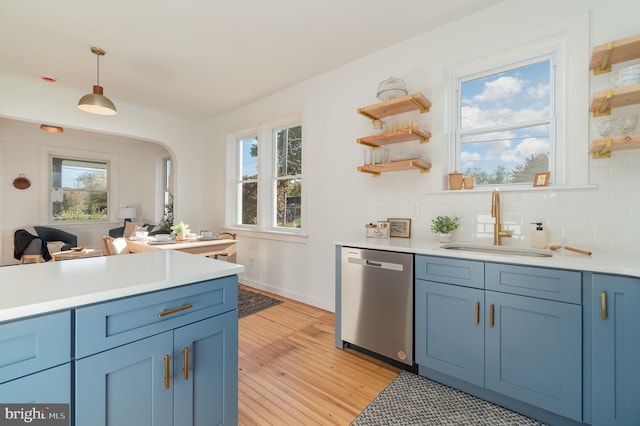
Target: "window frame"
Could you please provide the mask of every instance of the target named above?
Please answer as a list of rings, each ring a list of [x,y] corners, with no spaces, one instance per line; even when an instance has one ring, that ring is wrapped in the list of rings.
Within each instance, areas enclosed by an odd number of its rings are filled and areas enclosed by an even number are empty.
[[[51,225],[62,226],[68,225],[72,226],[85,225],[91,225],[107,223],[112,223],[117,221],[117,206],[119,205],[118,180],[117,172],[118,168],[117,156],[109,154],[77,150],[65,149],[54,147],[47,147],[43,146],[41,150],[41,169],[47,171],[42,176],[43,182],[41,186],[41,203],[40,214],[41,222]],[[73,160],[95,162],[102,162],[107,164],[107,218],[103,220],[82,220],[74,221],[55,219],[53,217],[51,197],[51,190],[53,187],[53,171],[52,164],[53,158],[59,158]]]
[[[262,155],[262,150],[260,144],[261,139],[260,134],[257,130],[235,137],[235,186],[236,190],[235,194],[235,213],[234,226],[249,229],[258,229],[260,222],[261,201],[260,192],[262,188],[260,181],[261,171],[260,162]],[[240,203],[242,199],[242,185],[246,183],[257,183],[257,217],[256,224],[246,224],[242,223],[242,209]],[[242,153],[242,142],[251,138],[255,138],[258,144],[257,173],[257,178],[244,179],[241,175],[243,168],[241,164],[243,158]]]
[[[562,179],[562,154],[559,148],[558,127],[561,118],[558,113],[561,109],[561,91],[559,85],[561,84],[563,47],[561,43],[553,43],[542,46],[524,46],[516,53],[501,53],[491,56],[491,60],[471,61],[464,67],[453,71],[450,77],[451,82],[452,116],[451,124],[452,146],[449,167],[451,171],[458,170],[463,172],[461,163],[462,137],[471,134],[493,133],[521,127],[520,125],[534,123],[511,123],[497,126],[467,130],[461,130],[461,113],[462,107],[461,96],[462,84],[466,82],[545,61],[550,60],[550,82],[549,117],[548,121],[549,129],[549,170],[551,174],[550,184],[561,183]],[[527,183],[504,183],[502,184],[478,184],[480,188],[484,186],[512,188],[531,186]],[[545,124],[547,120],[539,120],[537,125]]]
[[[301,125],[302,145],[302,173],[299,178],[304,182],[307,168],[305,153],[305,124],[300,114],[294,114],[271,122],[265,123],[233,133],[227,135],[227,188],[226,193],[227,207],[225,212],[226,222],[225,228],[233,229],[251,235],[264,238],[297,242],[301,241],[300,237],[306,239],[307,222],[306,205],[306,192],[303,184],[301,193],[301,228],[275,226],[276,216],[275,195],[275,188],[274,183],[277,176],[277,154],[276,141],[274,136],[277,129],[284,129]],[[256,135],[258,142],[258,216],[256,225],[240,224],[241,214],[239,201],[241,196],[239,184],[241,140]]]
[[[291,175],[290,174],[279,176],[278,169],[278,165],[277,132],[300,126],[301,130],[301,156],[303,156],[304,148],[302,121],[298,121],[293,123],[272,127],[271,132],[271,139],[272,157],[271,164],[272,170],[271,179],[271,188],[270,209],[271,215],[270,222],[270,227],[273,231],[284,232],[293,232],[293,230],[302,228],[303,219],[302,198],[302,192],[304,188],[303,180],[304,168],[301,157],[301,165],[302,173]],[[301,228],[277,226],[277,192],[278,182],[293,179],[299,180],[302,184],[301,197]]]
[[[548,125],[549,129],[549,169],[540,171],[551,171],[551,184],[556,174],[557,141],[556,126],[556,112],[558,108],[557,89],[557,58],[559,53],[556,48],[547,53],[505,64],[490,69],[486,69],[467,75],[457,75],[456,80],[456,111],[455,122],[454,169],[464,173],[463,165],[461,164],[462,150],[464,143],[462,141],[464,137],[504,132],[514,130],[531,128]],[[527,121],[516,122],[514,121],[498,125],[468,129],[462,129],[462,84],[502,73],[516,70],[549,61],[549,113],[547,118]],[[501,186],[509,187],[518,186],[532,186],[529,182],[497,184]],[[484,184],[476,182],[477,186],[495,186],[496,184]]]

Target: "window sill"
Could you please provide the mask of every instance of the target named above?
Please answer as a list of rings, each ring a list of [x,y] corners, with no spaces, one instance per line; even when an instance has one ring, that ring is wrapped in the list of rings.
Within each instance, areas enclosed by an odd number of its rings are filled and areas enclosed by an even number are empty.
[[[460,189],[462,190],[439,190],[429,191],[425,194],[435,194],[472,193],[484,193],[493,192],[494,189],[498,189],[501,192],[519,192],[542,191],[553,191],[576,190],[590,190],[597,189],[599,185],[584,185],[562,186],[551,185],[544,187],[523,186],[515,187],[498,185],[494,186],[486,185],[487,186],[475,187],[470,190]]]
[[[306,244],[308,237],[306,234],[296,234],[284,232],[270,231],[251,229],[232,227],[226,227],[221,230],[224,231],[229,231],[234,233],[238,236],[260,239],[279,241],[301,244]]]

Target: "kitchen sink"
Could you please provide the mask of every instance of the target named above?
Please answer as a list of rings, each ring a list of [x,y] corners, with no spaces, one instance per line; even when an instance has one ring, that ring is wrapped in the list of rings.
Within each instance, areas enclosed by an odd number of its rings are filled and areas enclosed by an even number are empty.
[[[474,252],[489,253],[507,255],[527,256],[534,257],[552,257],[552,251],[548,249],[541,249],[518,247],[514,247],[496,246],[483,244],[469,243],[448,243],[441,246],[441,248],[450,250],[469,251]]]

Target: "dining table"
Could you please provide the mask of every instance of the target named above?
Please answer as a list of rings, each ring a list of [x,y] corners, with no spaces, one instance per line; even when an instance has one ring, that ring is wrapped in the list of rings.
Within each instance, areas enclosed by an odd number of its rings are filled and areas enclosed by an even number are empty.
[[[204,238],[196,237],[189,237],[182,240],[177,239],[173,239],[166,241],[158,241],[152,237],[139,239],[135,238],[127,238],[127,247],[130,253],[137,253],[164,250],[176,250],[198,255],[202,256],[213,257],[217,255],[225,255],[228,262],[236,263],[236,248],[237,240],[231,239]]]

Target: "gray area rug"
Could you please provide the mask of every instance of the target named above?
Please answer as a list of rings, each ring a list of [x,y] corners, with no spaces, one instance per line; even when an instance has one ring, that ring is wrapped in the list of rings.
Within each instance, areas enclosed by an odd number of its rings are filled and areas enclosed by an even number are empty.
[[[351,424],[355,426],[410,425],[454,425],[519,426],[523,425],[540,426],[544,424],[524,416],[415,374],[403,370],[398,377],[373,400]]]
[[[247,290],[242,288],[238,288],[238,317],[241,318],[282,303],[282,301],[259,293]]]

